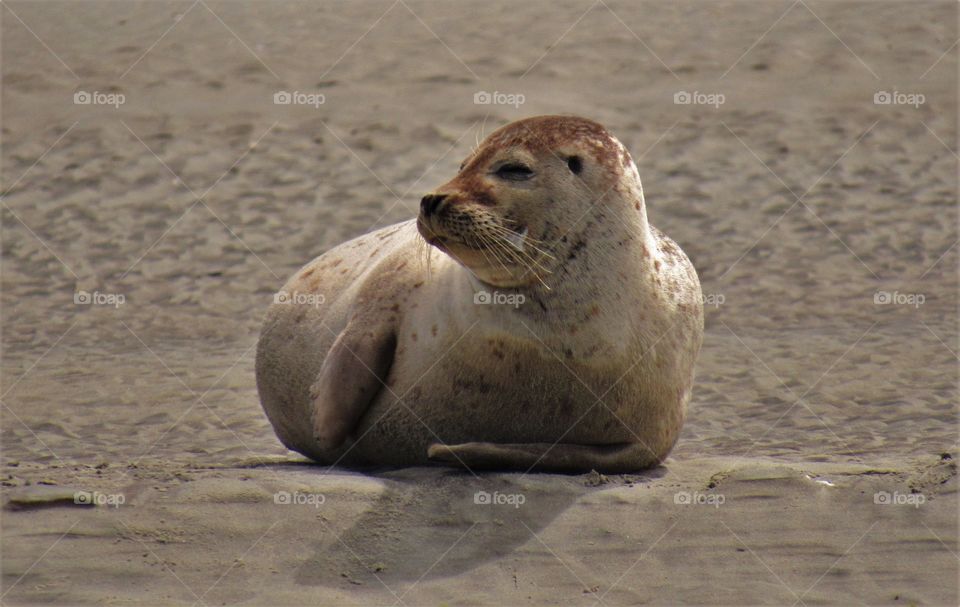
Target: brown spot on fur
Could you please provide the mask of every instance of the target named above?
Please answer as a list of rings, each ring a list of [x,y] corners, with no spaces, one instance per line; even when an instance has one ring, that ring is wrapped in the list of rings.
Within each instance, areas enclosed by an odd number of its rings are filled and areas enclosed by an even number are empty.
[[[311,269],[306,270],[301,274],[301,278],[305,278],[304,279],[308,278],[314,273],[315,269],[311,267]]]
[[[484,394],[489,393],[493,387],[490,384],[479,379],[475,379],[462,377],[458,377],[454,379],[454,386],[461,389],[464,392]]]
[[[584,240],[580,239],[572,246],[568,254],[567,260],[572,260],[576,258],[578,252],[586,246],[586,242]]]
[[[671,257],[680,258],[684,255],[680,251],[674,242],[667,237],[658,229],[652,226],[651,225],[651,230],[657,238],[660,251]]]
[[[339,266],[343,261],[343,258],[339,258],[329,264],[330,269],[331,268],[335,268]]]
[[[382,241],[388,239],[398,232],[400,230],[398,229],[394,229],[379,235],[378,234],[378,239]]]
[[[635,203],[635,209],[639,211],[641,208],[641,206],[639,202],[640,201],[636,202]]]
[[[424,284],[423,281],[419,281],[419,282],[413,284],[412,287],[413,288],[419,288]]]
[[[398,271],[402,269],[407,265],[407,261],[405,260],[395,268],[395,271]]]

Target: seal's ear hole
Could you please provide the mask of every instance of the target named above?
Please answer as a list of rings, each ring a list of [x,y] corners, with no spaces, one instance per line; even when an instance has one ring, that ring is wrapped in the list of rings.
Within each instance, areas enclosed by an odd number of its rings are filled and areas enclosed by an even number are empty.
[[[575,174],[581,173],[582,169],[582,161],[580,157],[576,156],[571,156],[567,158],[567,163],[569,170]]]

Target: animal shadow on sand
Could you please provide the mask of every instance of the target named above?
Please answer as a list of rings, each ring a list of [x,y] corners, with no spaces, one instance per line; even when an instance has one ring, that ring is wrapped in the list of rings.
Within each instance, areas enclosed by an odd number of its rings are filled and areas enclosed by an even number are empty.
[[[376,588],[385,587],[394,594],[421,581],[459,575],[490,561],[501,559],[529,542],[540,543],[536,538],[556,518],[583,496],[604,488],[604,484],[644,483],[664,475],[667,469],[661,467],[638,474],[608,478],[594,473],[585,475],[533,474],[498,472],[470,472],[438,467],[366,471],[370,475],[385,482],[386,490],[356,522],[335,538],[331,527],[317,542],[314,554],[303,562],[293,577],[297,583],[310,586],[343,586],[344,582]]]

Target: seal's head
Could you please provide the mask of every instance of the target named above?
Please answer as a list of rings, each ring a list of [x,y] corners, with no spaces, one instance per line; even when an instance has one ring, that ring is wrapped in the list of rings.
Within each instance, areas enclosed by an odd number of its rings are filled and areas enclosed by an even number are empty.
[[[586,231],[605,224],[640,221],[644,230],[647,224],[638,172],[626,149],[602,125],[584,118],[561,116],[540,116],[510,123],[491,134],[462,164],[455,178],[423,197],[417,224],[422,237],[472,271],[480,280],[496,286],[517,287],[545,282],[546,277],[569,258],[570,249],[584,246]]]

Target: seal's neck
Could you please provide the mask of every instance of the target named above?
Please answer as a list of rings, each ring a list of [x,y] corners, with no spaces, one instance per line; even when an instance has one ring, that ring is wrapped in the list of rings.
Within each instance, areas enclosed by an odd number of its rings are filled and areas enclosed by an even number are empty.
[[[651,256],[656,246],[641,205],[640,213],[626,216],[608,209],[601,210],[579,230],[561,237],[557,251],[558,259],[554,272],[544,281],[548,284],[533,283],[528,287],[531,297],[548,307],[552,304],[569,307],[569,302],[574,301],[578,303],[599,302],[621,294],[630,293],[652,263]]]
[[[541,284],[534,284],[529,287],[533,295],[549,300],[561,295],[567,300],[572,292],[591,294],[594,299],[604,298],[606,288],[621,291],[645,272],[644,264],[652,264],[651,256],[657,246],[648,221],[643,193],[639,178],[631,164],[632,173],[587,210],[583,217],[573,223],[571,228],[556,235],[552,250],[556,260],[553,274],[547,279],[548,289]]]

